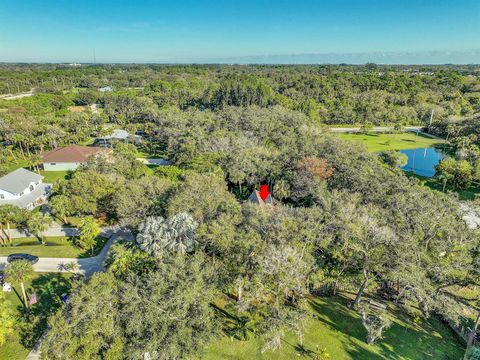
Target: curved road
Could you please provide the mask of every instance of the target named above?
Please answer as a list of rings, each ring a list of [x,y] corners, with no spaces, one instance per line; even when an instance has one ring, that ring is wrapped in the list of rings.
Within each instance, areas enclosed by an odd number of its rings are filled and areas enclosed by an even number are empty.
[[[105,228],[102,233],[104,236],[109,237],[109,239],[99,254],[96,256],[88,258],[52,258],[40,257],[38,262],[33,267],[35,272],[68,272],[63,266],[73,262],[77,264],[79,269],[78,273],[82,274],[88,277],[94,273],[103,270],[104,261],[112,244],[120,240],[133,241],[133,236],[130,231],[119,229]],[[4,269],[7,263],[7,257],[0,257],[0,270]]]

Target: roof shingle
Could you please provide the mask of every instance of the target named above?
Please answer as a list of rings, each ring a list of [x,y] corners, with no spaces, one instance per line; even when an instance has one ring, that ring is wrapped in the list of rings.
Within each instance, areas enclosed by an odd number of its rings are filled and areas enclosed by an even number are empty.
[[[94,147],[74,145],[71,145],[66,147],[61,148],[57,148],[50,151],[44,152],[41,155],[42,161],[46,163],[58,162],[61,163],[82,163],[86,162],[89,157],[93,155],[100,154],[109,155],[113,150],[100,147]]]
[[[20,168],[0,178],[0,189],[8,192],[12,194],[18,194],[25,190],[31,182],[36,182],[42,180],[44,177],[28,170],[23,168]]]

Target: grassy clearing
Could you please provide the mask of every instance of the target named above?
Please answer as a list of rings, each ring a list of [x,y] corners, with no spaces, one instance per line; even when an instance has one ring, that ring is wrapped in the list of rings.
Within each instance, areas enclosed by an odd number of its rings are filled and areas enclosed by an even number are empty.
[[[52,184],[61,179],[65,179],[72,173],[69,171],[45,171],[41,170],[40,173],[44,177],[43,182]]]
[[[460,190],[455,190],[449,186],[446,187],[445,191],[450,191],[458,194],[460,200],[464,201],[467,200],[474,200],[480,196],[480,188],[476,186],[472,185],[466,189]],[[421,185],[426,186],[434,190],[442,192],[443,190],[443,185],[440,181],[435,178],[430,178],[415,174],[414,176],[411,172],[407,172],[407,176],[413,176],[419,180]]]
[[[8,338],[6,343],[0,347],[0,360],[4,360],[25,359],[32,347],[32,343],[36,341],[43,332],[46,327],[46,318],[57,308],[62,304],[61,300],[59,296],[65,293],[68,293],[71,288],[71,274],[36,274],[32,281],[26,284],[26,289],[28,294],[37,293],[38,303],[31,307],[31,311],[34,317],[37,321],[34,326],[20,327],[20,323],[17,323],[17,330]],[[24,312],[21,300],[21,290],[17,290],[20,292],[13,291],[5,294],[9,302],[9,306],[16,310],[20,317]],[[12,285],[19,287],[16,283]]]
[[[430,147],[434,145],[442,143],[442,140],[429,138],[420,134],[418,136],[414,133],[407,132],[405,133],[396,134],[376,133],[361,134],[343,133],[338,135],[343,139],[358,141],[364,143],[370,152],[379,152],[389,150],[400,150],[409,149]]]
[[[311,359],[317,349],[325,349],[329,355],[329,359],[342,360],[352,359],[359,360],[390,359],[421,360],[430,359],[435,360],[460,359],[463,354],[463,347],[457,340],[455,336],[442,322],[434,318],[417,324],[413,323],[410,317],[398,311],[391,311],[393,324],[385,333],[385,337],[373,346],[365,344],[366,332],[362,325],[360,317],[356,312],[345,306],[347,300],[343,297],[327,298],[316,298],[310,300],[310,312],[312,317],[307,326],[302,346],[293,334],[286,337],[282,343],[281,349],[275,352],[268,351],[262,354],[262,342],[259,338],[248,341],[240,341],[226,336],[207,347],[201,359],[234,359],[238,360],[257,359],[267,359],[284,360],[298,358]]]
[[[46,244],[44,245],[40,244],[37,238],[23,238],[13,239],[13,246],[4,246],[0,247],[0,256],[7,256],[13,253],[26,253],[40,257],[63,258],[83,258],[92,256],[90,251],[83,250],[74,245],[73,238],[65,237],[47,237],[45,240]],[[97,244],[93,250],[93,257],[101,251],[107,240],[106,238],[99,236],[97,239]]]

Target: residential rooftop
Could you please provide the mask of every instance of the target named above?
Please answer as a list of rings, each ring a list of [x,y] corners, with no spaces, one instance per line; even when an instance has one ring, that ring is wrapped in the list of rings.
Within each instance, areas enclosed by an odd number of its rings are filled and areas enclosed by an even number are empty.
[[[109,155],[113,150],[100,147],[96,147],[73,145],[71,145],[66,147],[58,148],[45,152],[41,154],[42,161],[46,163],[82,163],[86,162],[89,157],[93,155],[100,154]]]
[[[45,177],[23,168],[19,168],[14,171],[0,178],[0,189],[8,192],[12,194],[18,194],[25,190],[29,185],[31,183],[40,181]]]

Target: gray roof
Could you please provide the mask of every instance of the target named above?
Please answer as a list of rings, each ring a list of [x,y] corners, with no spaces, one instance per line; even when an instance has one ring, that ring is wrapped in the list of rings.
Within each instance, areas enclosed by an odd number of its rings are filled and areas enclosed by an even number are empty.
[[[254,190],[248,198],[247,201],[263,206],[267,204],[273,204],[273,199],[270,193],[265,200],[262,199],[259,192],[256,190]]]
[[[98,88],[98,91],[102,92],[111,91],[113,90],[113,87],[109,86],[106,86]]]
[[[43,203],[51,191],[53,185],[49,184],[42,183],[36,187],[33,191],[29,193],[24,195],[17,199],[5,200],[0,200],[0,206],[8,204],[14,205],[21,208],[33,208]]]
[[[43,176],[37,174],[26,169],[22,168],[18,168],[18,169],[0,178],[0,189],[8,192],[12,194],[18,194],[23,191],[28,187],[31,182],[36,182],[42,180]]]
[[[131,135],[126,131],[122,129],[118,129],[113,131],[110,135],[105,136],[96,138],[96,140],[109,140],[113,139],[120,140],[126,140],[130,138],[136,140],[142,139],[141,138],[141,136],[137,135]]]

